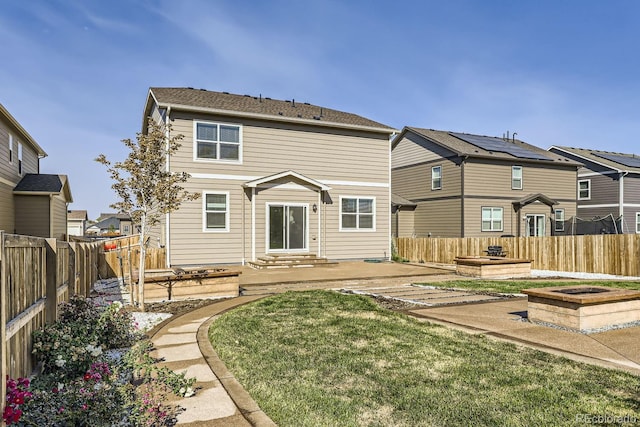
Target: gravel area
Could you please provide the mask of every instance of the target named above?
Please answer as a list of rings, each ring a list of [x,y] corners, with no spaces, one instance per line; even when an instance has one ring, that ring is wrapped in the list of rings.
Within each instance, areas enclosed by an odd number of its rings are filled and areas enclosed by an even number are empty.
[[[640,277],[634,276],[623,276],[595,273],[567,272],[544,270],[536,270],[532,269],[531,274],[532,278],[570,278],[590,280],[620,280],[635,281],[640,280]]]

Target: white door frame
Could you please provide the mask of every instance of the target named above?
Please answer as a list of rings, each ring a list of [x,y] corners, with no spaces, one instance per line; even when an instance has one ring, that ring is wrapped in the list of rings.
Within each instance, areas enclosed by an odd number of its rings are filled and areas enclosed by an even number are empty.
[[[309,203],[283,202],[267,202],[265,205],[265,253],[309,253]],[[292,207],[304,207],[304,248],[294,249],[292,250],[287,248],[279,249],[270,249],[270,208],[273,206],[281,206],[285,208]]]
[[[526,214],[525,218],[526,224],[526,237],[537,237],[537,233],[539,225],[542,224],[542,233],[540,237],[546,236],[546,214]],[[534,221],[534,227],[536,234],[532,236],[530,232],[530,227],[531,221]]]

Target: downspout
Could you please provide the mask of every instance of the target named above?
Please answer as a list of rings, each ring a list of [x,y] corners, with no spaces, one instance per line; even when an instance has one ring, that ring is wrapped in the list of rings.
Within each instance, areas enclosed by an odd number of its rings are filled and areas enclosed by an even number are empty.
[[[170,213],[165,213],[165,242],[166,262],[166,266],[168,269],[171,265],[170,224]],[[170,133],[169,129],[170,121],[171,106],[167,106],[167,112],[165,118],[166,145],[167,152],[165,166],[167,172],[171,171],[170,170],[170,156],[168,152],[170,137]]]
[[[628,175],[629,171],[625,171],[620,173],[619,186],[619,215],[622,219],[621,222],[621,226],[624,221],[624,177]],[[624,230],[621,231],[624,232]]]
[[[256,186],[252,187],[251,214],[251,226],[252,228],[251,233],[251,237],[252,241],[251,243],[252,251],[251,260],[255,262],[256,260],[256,223],[255,225],[256,217],[256,206],[255,202],[256,194]]]
[[[317,216],[318,214],[317,223],[317,228],[318,250],[318,257],[323,257],[322,250],[322,221],[321,223],[322,217],[322,195],[323,191],[321,188],[318,192],[318,199]]]
[[[244,187],[242,187],[242,218],[241,222],[242,226],[241,225],[242,233],[241,231],[242,237],[242,242],[241,246],[242,254],[241,263],[243,266],[246,265],[246,228],[245,230],[246,224],[246,207],[245,209],[246,201],[246,191]]]
[[[464,172],[466,160],[467,160],[468,156],[462,156],[461,169],[461,192],[460,190],[461,198],[461,232],[460,237],[465,237],[465,213],[466,215],[465,208],[465,186],[464,184],[465,180],[465,176]]]
[[[386,209],[388,209],[386,217],[387,219],[388,234],[387,238],[388,244],[387,252],[385,253],[386,257],[386,261],[391,261],[392,257],[392,236],[391,213],[391,196],[392,190],[391,186],[392,148],[392,142],[395,137],[395,131],[389,136],[388,155],[388,200]]]

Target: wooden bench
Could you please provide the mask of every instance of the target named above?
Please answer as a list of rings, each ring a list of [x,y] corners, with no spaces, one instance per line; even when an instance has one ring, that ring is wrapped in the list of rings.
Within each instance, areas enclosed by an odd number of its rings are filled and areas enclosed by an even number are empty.
[[[484,251],[487,255],[487,256],[506,257],[507,253],[508,252],[504,251],[502,246],[494,245],[492,246],[488,246],[488,249]]]

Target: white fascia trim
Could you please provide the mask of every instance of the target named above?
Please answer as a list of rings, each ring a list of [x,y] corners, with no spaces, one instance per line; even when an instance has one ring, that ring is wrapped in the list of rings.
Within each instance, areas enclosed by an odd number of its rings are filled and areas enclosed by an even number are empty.
[[[191,173],[190,172],[191,178],[200,179],[215,179],[222,180],[245,181],[253,181],[263,178],[259,176],[236,175],[226,174]],[[336,185],[347,186],[366,187],[391,188],[388,182],[372,182],[350,181],[328,180],[319,180],[316,182],[326,185]]]
[[[594,204],[592,205],[580,205],[576,207],[578,208],[602,208],[619,207],[619,204]]]
[[[584,177],[588,177],[602,175],[617,175],[621,172],[615,171],[609,171],[605,172],[592,172],[581,174],[579,172],[578,177],[579,178]]]

